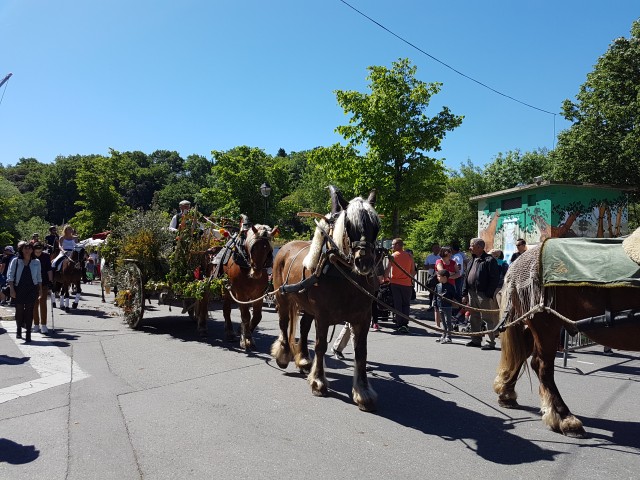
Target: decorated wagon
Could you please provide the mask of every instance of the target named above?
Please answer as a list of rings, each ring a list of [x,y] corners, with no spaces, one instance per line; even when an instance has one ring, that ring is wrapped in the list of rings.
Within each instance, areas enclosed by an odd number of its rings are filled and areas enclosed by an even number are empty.
[[[156,299],[158,303],[180,308],[197,322],[198,330],[202,335],[206,334],[209,302],[222,296],[223,279],[212,274],[213,266],[212,259],[225,243],[228,232],[194,210],[182,216],[177,232],[169,231],[166,227],[166,218],[158,211],[139,212],[115,222],[110,235],[102,250],[106,280],[115,293],[115,303],[122,309],[124,317],[131,328],[139,329],[142,325],[146,303],[151,304],[151,299]]]

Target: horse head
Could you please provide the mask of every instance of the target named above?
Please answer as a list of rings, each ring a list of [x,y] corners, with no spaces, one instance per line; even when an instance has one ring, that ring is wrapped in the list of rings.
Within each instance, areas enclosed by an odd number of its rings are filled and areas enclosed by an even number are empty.
[[[380,227],[380,219],[374,208],[377,193],[373,189],[366,200],[361,197],[356,197],[347,203],[335,187],[330,187],[332,199],[332,209],[331,216],[336,219],[333,235],[333,239],[344,254],[353,259],[353,272],[360,275],[369,275],[373,270],[376,263],[376,240]]]
[[[250,270],[249,277],[254,278],[260,277],[265,269],[272,267],[273,263],[273,248],[272,241],[279,231],[278,227],[271,228],[267,225],[256,224],[251,226],[247,232],[247,237],[245,243],[245,248],[248,255],[250,266]]]

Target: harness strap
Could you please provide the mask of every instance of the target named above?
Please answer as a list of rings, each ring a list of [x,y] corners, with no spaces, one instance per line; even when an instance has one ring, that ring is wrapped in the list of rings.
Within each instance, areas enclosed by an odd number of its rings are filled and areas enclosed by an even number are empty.
[[[318,278],[315,273],[297,283],[293,284],[284,284],[279,287],[279,292],[283,294],[290,293],[297,293],[316,284],[318,282]]]
[[[612,313],[607,307],[607,309],[604,315],[595,316],[579,320],[576,323],[577,332],[584,332],[604,328],[608,328],[620,325],[634,322],[640,320],[640,310],[626,310]]]

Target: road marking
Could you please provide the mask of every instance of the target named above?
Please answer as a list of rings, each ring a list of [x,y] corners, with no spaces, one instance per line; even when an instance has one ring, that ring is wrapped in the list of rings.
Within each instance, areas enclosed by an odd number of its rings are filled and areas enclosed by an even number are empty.
[[[593,362],[589,362],[577,360],[576,359],[576,363],[588,364],[589,365],[594,365],[594,363]]]
[[[0,322],[25,357],[30,357],[28,363],[38,374],[41,378],[0,389],[0,404],[46,390],[54,387],[88,378],[90,375],[82,370],[77,364],[59,348],[50,343],[49,338],[38,333],[32,334],[32,339],[38,341],[38,345],[30,344],[25,344],[15,338],[16,328],[15,321],[4,321]]]

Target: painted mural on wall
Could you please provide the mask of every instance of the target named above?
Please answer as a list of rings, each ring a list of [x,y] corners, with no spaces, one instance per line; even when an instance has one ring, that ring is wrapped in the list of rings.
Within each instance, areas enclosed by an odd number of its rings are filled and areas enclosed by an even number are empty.
[[[515,243],[518,238],[524,238],[528,244],[537,244],[548,238],[576,237],[609,238],[627,234],[627,197],[616,190],[577,189],[565,186],[553,185],[532,195],[528,190],[522,194],[523,201],[521,207],[504,210],[498,207],[500,199],[485,199],[479,202],[478,219],[478,234],[485,242],[487,249],[498,248],[504,251],[506,258],[516,251]]]

